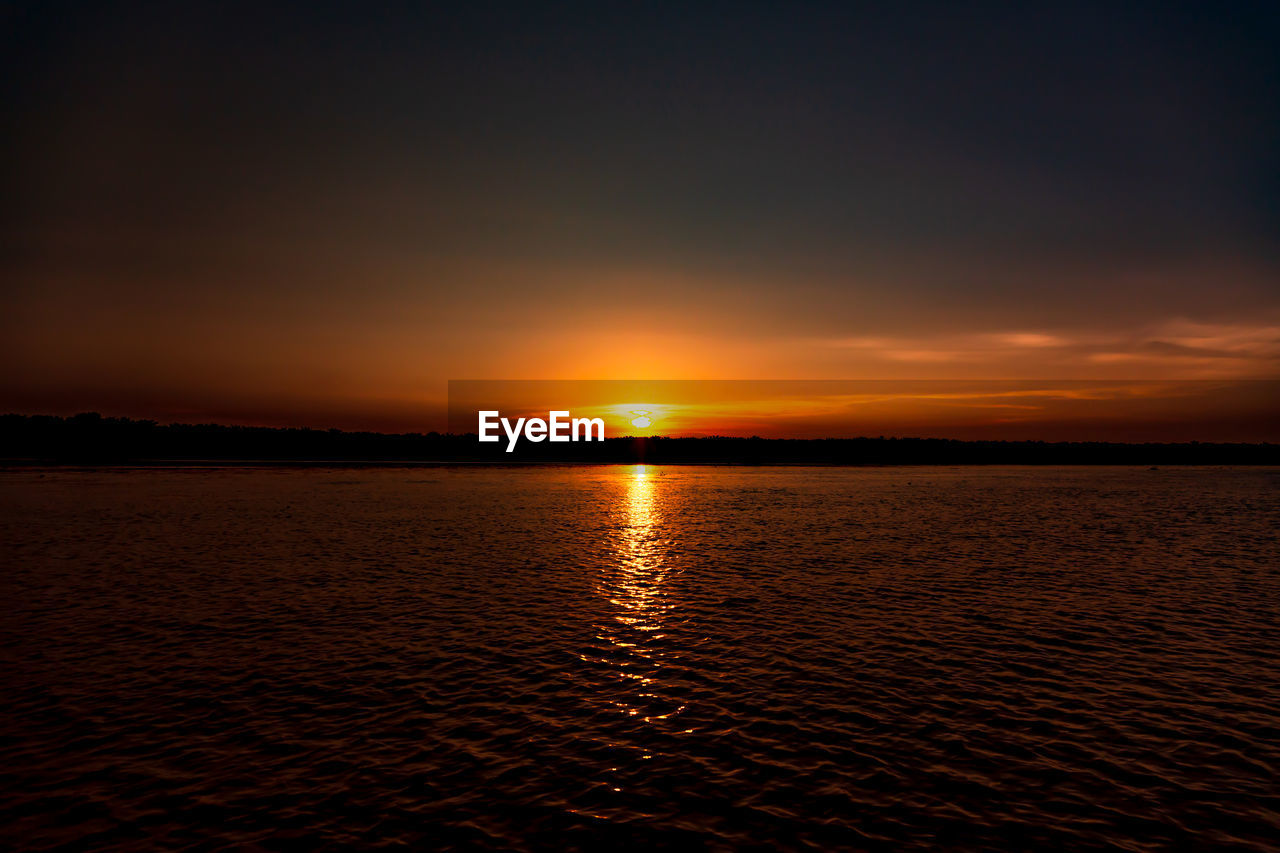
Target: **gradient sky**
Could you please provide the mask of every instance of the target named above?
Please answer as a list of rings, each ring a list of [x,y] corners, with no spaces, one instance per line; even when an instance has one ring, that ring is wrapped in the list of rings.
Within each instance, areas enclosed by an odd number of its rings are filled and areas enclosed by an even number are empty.
[[[357,4],[31,4],[0,6],[1,233],[0,410],[64,413],[86,410],[170,419],[424,431],[442,426],[448,379],[1231,379],[1280,377],[1280,15],[1275,4],[798,4]]]

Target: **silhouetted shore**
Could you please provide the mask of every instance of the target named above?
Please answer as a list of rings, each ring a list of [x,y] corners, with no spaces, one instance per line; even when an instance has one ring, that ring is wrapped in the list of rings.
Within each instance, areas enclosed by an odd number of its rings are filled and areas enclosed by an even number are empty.
[[[923,438],[776,439],[720,437],[696,438],[613,438],[593,443],[521,443],[513,453],[505,453],[503,444],[481,445],[474,436],[433,433],[390,434],[311,429],[178,424],[162,425],[153,421],[103,417],[92,413],[72,417],[0,415],[0,458],[8,463],[84,464],[253,461],[284,464],[331,463],[525,463],[532,462],[616,464],[795,464],[836,465],[976,464],[1280,465],[1280,444],[1208,443],[1140,443],[1001,441],[969,441]]]

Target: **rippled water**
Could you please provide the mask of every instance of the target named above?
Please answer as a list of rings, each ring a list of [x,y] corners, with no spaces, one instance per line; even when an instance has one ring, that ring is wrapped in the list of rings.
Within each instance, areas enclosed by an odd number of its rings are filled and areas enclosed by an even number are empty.
[[[16,471],[0,472],[0,555],[3,559],[0,845],[174,846],[196,843],[261,846],[726,847],[1275,847],[1280,834],[1280,471],[1127,469],[447,468]]]

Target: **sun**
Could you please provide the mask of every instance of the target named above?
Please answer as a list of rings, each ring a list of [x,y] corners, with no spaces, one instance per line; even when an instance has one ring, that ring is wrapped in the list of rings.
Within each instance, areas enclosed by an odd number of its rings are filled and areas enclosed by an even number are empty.
[[[615,424],[627,434],[635,436],[653,434],[655,430],[666,429],[671,422],[673,408],[670,404],[645,400],[641,398],[636,398],[627,402],[614,404],[600,409],[608,418],[610,424]]]

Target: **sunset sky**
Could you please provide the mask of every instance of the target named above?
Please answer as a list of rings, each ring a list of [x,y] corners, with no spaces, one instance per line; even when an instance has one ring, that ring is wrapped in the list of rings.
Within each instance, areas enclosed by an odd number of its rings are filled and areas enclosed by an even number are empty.
[[[799,4],[390,4],[105,4],[97,7],[21,2],[0,9],[1,230],[0,411],[66,413],[88,410],[153,419],[423,431],[445,427],[448,379],[1068,380],[1231,380],[1280,378],[1280,16],[1273,5],[1063,3],[1014,6]],[[1227,437],[1280,440],[1276,411],[1256,385],[1220,384],[1248,424]],[[1149,417],[1202,418],[1205,401],[1179,391]],[[968,421],[939,416],[929,433],[966,435]],[[1139,419],[1117,438],[1164,437]],[[873,434],[914,426],[887,413]],[[1224,402],[1218,420],[1240,419]]]

